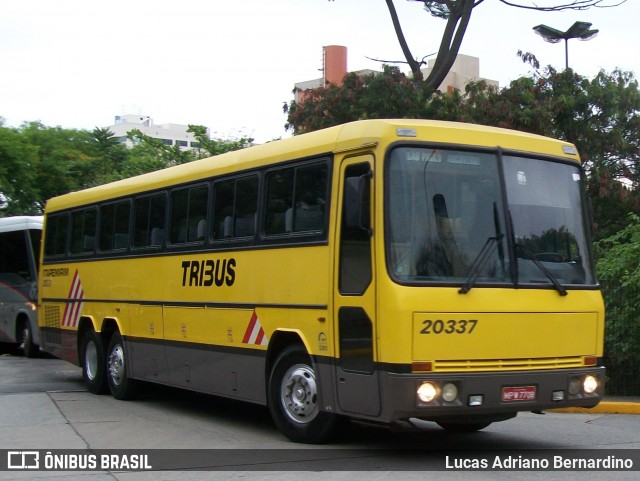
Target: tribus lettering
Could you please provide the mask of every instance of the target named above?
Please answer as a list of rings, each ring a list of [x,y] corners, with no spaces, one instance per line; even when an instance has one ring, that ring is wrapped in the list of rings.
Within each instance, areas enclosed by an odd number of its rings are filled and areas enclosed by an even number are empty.
[[[203,286],[208,287],[214,285],[220,287],[224,285],[231,286],[235,283],[235,273],[236,261],[233,257],[229,259],[203,260],[182,261],[182,286]]]

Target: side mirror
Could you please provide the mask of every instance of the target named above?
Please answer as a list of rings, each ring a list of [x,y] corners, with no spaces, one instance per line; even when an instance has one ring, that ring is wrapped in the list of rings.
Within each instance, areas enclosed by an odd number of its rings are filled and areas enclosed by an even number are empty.
[[[355,228],[360,228],[370,233],[370,186],[371,172],[357,177],[350,177],[345,180],[344,203],[345,209],[344,214],[345,218],[344,220],[346,227]]]

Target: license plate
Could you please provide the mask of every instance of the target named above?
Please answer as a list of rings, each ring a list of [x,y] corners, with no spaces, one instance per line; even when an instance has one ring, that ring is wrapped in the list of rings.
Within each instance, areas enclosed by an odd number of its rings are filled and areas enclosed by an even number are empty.
[[[536,396],[536,386],[518,386],[516,387],[504,387],[502,390],[502,401],[505,402],[524,401],[528,401],[535,400]]]

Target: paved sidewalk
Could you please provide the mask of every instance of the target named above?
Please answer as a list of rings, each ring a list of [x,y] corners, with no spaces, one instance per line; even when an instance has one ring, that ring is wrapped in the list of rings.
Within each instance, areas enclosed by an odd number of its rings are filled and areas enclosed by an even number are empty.
[[[551,410],[555,412],[592,413],[615,414],[640,414],[640,398],[636,397],[623,397],[605,396],[604,400],[599,403],[596,407],[590,408],[567,408]]]

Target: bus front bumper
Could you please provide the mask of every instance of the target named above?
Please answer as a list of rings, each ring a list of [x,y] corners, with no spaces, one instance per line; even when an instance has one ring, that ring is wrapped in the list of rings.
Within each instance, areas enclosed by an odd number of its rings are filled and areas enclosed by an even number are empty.
[[[479,373],[458,373],[400,374],[388,372],[382,373],[382,396],[387,399],[382,411],[383,422],[389,422],[412,418],[437,421],[464,417],[500,420],[512,417],[518,412],[571,407],[594,407],[599,403],[604,392],[605,367],[590,367],[589,368]]]

